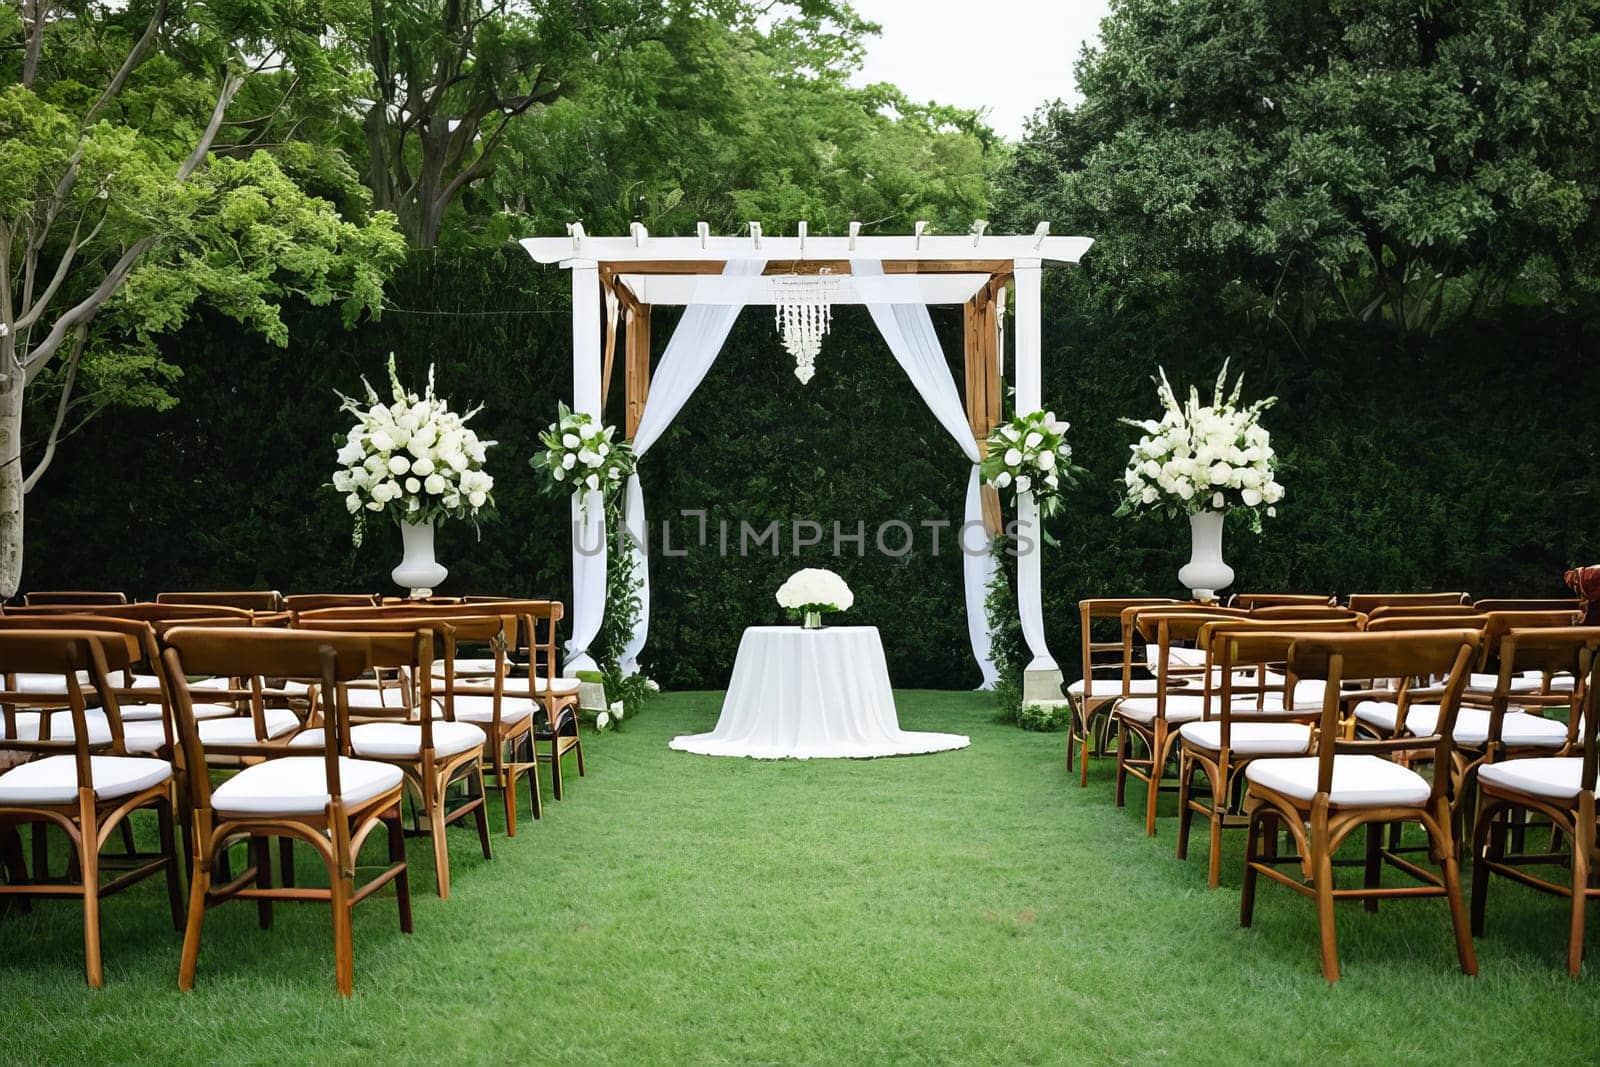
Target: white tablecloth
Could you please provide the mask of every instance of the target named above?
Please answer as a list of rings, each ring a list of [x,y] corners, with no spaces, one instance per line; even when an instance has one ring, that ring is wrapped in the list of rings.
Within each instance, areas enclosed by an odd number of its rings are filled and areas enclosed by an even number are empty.
[[[672,749],[700,754],[762,758],[864,758],[936,752],[967,747],[971,740],[964,735],[900,731],[880,637],[875,627],[832,627],[810,631],[797,627],[752,627],[745,630],[719,720],[711,733],[679,736],[669,743]]]

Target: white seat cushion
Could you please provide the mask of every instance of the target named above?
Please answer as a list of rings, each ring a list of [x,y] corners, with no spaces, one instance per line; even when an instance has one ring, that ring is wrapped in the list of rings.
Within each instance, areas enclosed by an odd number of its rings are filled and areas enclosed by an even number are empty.
[[[1168,665],[1190,667],[1204,667],[1207,658],[1205,650],[1178,646],[1168,646]],[[1159,659],[1159,644],[1146,644],[1145,649],[1145,660],[1147,668],[1153,673],[1157,670]]]
[[[161,703],[129,703],[123,700],[120,704],[123,721],[127,723],[154,721],[158,722],[164,717],[164,710]],[[195,719],[201,720],[231,717],[240,713],[238,708],[230,704],[204,703],[196,703],[191,705]]]
[[[553,679],[546,677],[531,678],[532,688],[536,693],[560,696],[577,694],[582,683],[579,678],[557,677]]]
[[[1122,679],[1118,677],[1095,677],[1094,682],[1094,697],[1098,699],[1102,697],[1111,698],[1118,696],[1122,693]],[[1154,695],[1158,690],[1157,678],[1135,678],[1130,681],[1130,695]],[[1068,685],[1068,692],[1073,695],[1082,695],[1086,685],[1082,678]]]
[[[1329,801],[1334,805],[1351,807],[1420,806],[1427,801],[1430,791],[1429,782],[1415,772],[1374,755],[1352,754],[1335,754]],[[1318,757],[1305,757],[1262,759],[1251,762],[1246,769],[1247,781],[1287,796],[1308,802],[1315,796],[1318,776]]]
[[[494,658],[458,658],[453,662],[456,676],[492,676],[496,670],[496,662]],[[435,679],[443,679],[445,675],[445,662],[437,661],[432,665],[431,674]],[[512,666],[508,660],[507,667]]]
[[[213,807],[222,814],[315,814],[323,812],[330,802],[324,757],[319,756],[276,758],[244,769],[215,788],[212,794]],[[402,774],[399,768],[378,762],[340,757],[338,766],[343,800],[347,808],[357,806],[401,785]]]
[[[454,698],[455,719],[462,722],[489,724],[493,722],[493,696],[456,694]],[[501,701],[501,721],[503,725],[512,725],[531,716],[540,708],[531,698],[505,695]],[[443,698],[436,698],[436,703],[442,716]]]
[[[1543,684],[1543,674],[1538,671],[1525,671],[1512,678],[1508,693],[1527,693],[1539,691]],[[1498,674],[1474,673],[1469,677],[1468,691],[1477,693],[1492,694],[1498,685]]]
[[[1359,701],[1354,710],[1354,716],[1361,723],[1373,727],[1386,734],[1394,730],[1397,718],[1397,706],[1393,701]]]
[[[1550,799],[1575,799],[1581,787],[1582,757],[1534,757],[1508,760],[1498,763],[1480,765],[1479,776],[1482,783]]]
[[[415,757],[419,755],[422,737],[420,725],[400,723],[367,723],[351,727],[351,742],[355,755],[363,757]],[[435,755],[443,757],[452,756],[481,746],[487,741],[484,731],[472,723],[441,721],[431,724]]]
[[[109,744],[111,740],[110,727],[104,712],[100,708],[86,709],[85,718],[91,745]],[[72,742],[75,738],[75,730],[70,711],[55,711],[50,713],[49,728],[49,741]],[[17,740],[32,741],[40,739],[41,712],[21,709],[17,713]],[[0,714],[0,734],[5,734],[4,719]]]
[[[346,688],[347,706],[353,709],[370,708],[379,708],[400,711],[407,707],[402,691],[396,687],[385,687],[384,689],[362,688]]]
[[[1569,674],[1559,674],[1552,677],[1550,688],[1551,693],[1573,693],[1575,689],[1574,678]]]
[[[65,693],[66,682],[63,674],[49,673],[16,672],[13,678],[11,691],[21,693],[61,695]],[[79,672],[79,681],[81,686],[86,686],[90,683],[86,672]]]
[[[226,718],[211,718],[197,722],[197,730],[202,746],[232,746],[258,743],[253,718],[235,714]],[[138,722],[125,725],[124,734],[129,752],[154,752],[165,742],[161,722]],[[300,725],[300,719],[289,709],[263,709],[263,718],[267,739],[276,739],[295,731]]]
[[[1507,745],[1558,748],[1564,744],[1567,736],[1567,726],[1559,721],[1525,713],[1518,708],[1513,714],[1509,709],[1502,722],[1502,742]],[[1482,745],[1487,743],[1491,712],[1485,709],[1464,707],[1458,710],[1453,736],[1454,742],[1464,745]],[[1416,736],[1428,736],[1437,729],[1439,709],[1436,705],[1415,705],[1407,712],[1406,733]]]
[[[1168,723],[1182,723],[1202,719],[1206,705],[1205,696],[1184,694],[1168,693],[1166,699],[1165,716]],[[1158,709],[1158,697],[1131,697],[1120,702],[1113,713],[1136,723],[1148,725],[1154,722]]]
[[[1239,755],[1294,755],[1306,752],[1310,746],[1311,730],[1308,725],[1293,723],[1257,723],[1233,721],[1230,733],[1230,751]],[[1185,743],[1213,751],[1221,751],[1221,722],[1216,720],[1198,722],[1190,722],[1181,727],[1180,735]]]
[[[0,804],[20,805],[33,804],[66,804],[76,800],[78,785],[75,756],[63,754],[50,756],[20,765],[0,775]],[[172,773],[170,764],[163,760],[133,757],[90,756],[91,780],[98,800],[109,800],[127,796],[168,780]]]

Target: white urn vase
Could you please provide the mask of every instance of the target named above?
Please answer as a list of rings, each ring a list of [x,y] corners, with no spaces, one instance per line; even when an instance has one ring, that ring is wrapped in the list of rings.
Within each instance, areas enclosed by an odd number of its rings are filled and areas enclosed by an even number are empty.
[[[1190,590],[1194,599],[1201,602],[1214,602],[1217,598],[1217,591],[1231,585],[1235,573],[1224,561],[1222,555],[1222,540],[1225,512],[1204,511],[1190,514],[1191,538],[1191,559],[1178,572],[1179,581]]]
[[[398,585],[408,590],[412,598],[432,596],[433,588],[444,581],[448,574],[448,570],[436,561],[434,553],[434,526],[431,521],[415,523],[405,522],[400,524],[403,542],[404,556],[401,562],[391,573],[392,580]]]

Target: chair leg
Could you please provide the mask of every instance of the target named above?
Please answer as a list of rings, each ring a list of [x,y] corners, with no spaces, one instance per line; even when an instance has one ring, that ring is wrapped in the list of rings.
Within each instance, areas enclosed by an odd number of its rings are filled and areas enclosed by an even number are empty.
[[[1454,932],[1457,943],[1459,963],[1463,974],[1471,976],[1478,974],[1478,968],[1469,920],[1462,896],[1459,867],[1454,842],[1445,836],[1446,830],[1442,830],[1435,834],[1435,847],[1441,856],[1441,868]],[[1450,826],[1448,806],[1439,816],[1444,827]]]
[[[255,886],[263,890],[271,887],[271,841],[265,837],[251,837],[250,842],[250,850],[252,854],[252,861],[256,868]],[[257,900],[258,920],[259,929],[270,930],[273,923],[273,905],[270,899],[265,898]]]
[[[104,981],[101,942],[97,828],[93,819],[92,800],[85,804],[89,816],[80,822],[77,854],[83,887],[85,953],[85,968],[88,985],[93,988],[102,988]]]
[[[1378,889],[1381,885],[1383,823],[1370,823],[1366,826],[1364,886],[1368,889]],[[1363,902],[1364,910],[1370,913],[1378,912],[1378,898],[1369,895]]]
[[[1176,848],[1176,857],[1180,860],[1186,860],[1193,812],[1190,807],[1190,798],[1193,778],[1196,768],[1196,762],[1180,751],[1178,804],[1179,820]]]
[[[409,882],[409,868],[408,864],[396,875],[395,884],[399,922],[402,932],[409,934],[413,932],[413,921]],[[384,818],[388,831],[389,857],[391,864],[399,863],[406,864],[407,859],[403,821],[398,807],[391,817]],[[486,818],[482,823],[482,833],[487,834]],[[480,814],[484,811],[480,805]]]
[[[1220,886],[1220,876],[1224,819],[1228,810],[1227,793],[1228,765],[1222,762],[1219,766],[1218,781],[1212,783],[1212,808],[1208,814],[1209,832],[1208,887],[1214,889]]]
[[[130,857],[137,854],[137,847],[131,821],[131,812],[118,823],[119,836],[123,845],[125,854]]]
[[[1311,847],[1314,853],[1314,886],[1319,932],[1319,948],[1323,975],[1330,984],[1338,981],[1340,977],[1336,935],[1333,888],[1334,889],[1331,851],[1327,846],[1325,822],[1320,829],[1314,824],[1311,840]]]
[[[1253,920],[1253,910],[1257,879],[1257,874],[1254,864],[1257,858],[1258,838],[1264,828],[1265,819],[1260,809],[1249,812],[1247,825],[1245,863],[1242,881],[1240,903],[1240,927],[1250,927]]]
[[[1147,786],[1147,806],[1145,824],[1146,836],[1156,836],[1156,820],[1160,786],[1164,776],[1167,735],[1164,722],[1158,720],[1150,750],[1150,771]]]
[[[487,814],[486,793],[483,770],[480,763],[472,779],[476,784],[476,795],[480,801],[473,813],[483,855],[485,859],[492,859],[492,853]]]
[[[169,798],[156,806],[160,847],[166,862],[165,874],[171,914],[175,930],[181,932],[184,928],[185,918],[183,906],[183,895],[179,869],[180,859],[176,848],[173,806]]]
[[[449,899],[450,889],[450,875],[446,824],[443,797],[435,795],[429,804],[427,813],[433,849],[436,886],[439,897],[443,900]]]
[[[352,899],[354,890],[351,878],[339,871],[340,861],[336,856],[329,864],[330,896],[334,941],[336,986],[341,994],[347,997],[353,995],[353,960]]]
[[[527,771],[529,782],[532,817],[536,820],[542,820],[542,790],[539,774],[539,763],[533,739],[530,733],[528,741],[529,749],[529,760]]]
[[[1119,721],[1117,727],[1117,744],[1116,759],[1117,763],[1115,793],[1115,806],[1120,808],[1125,806],[1125,795],[1127,776],[1127,769],[1126,765],[1128,748],[1127,730],[1126,725]]]
[[[559,743],[559,732],[553,732],[550,743],[550,752],[552,772],[553,798],[558,801],[563,800],[563,781]]]
[[[1574,835],[1574,847],[1572,851],[1572,884],[1568,961],[1569,974],[1574,978],[1579,977],[1582,968],[1587,899],[1590,880],[1590,848],[1593,842],[1593,829],[1581,828]]]
[[[278,839],[279,859],[278,865],[280,884],[288,889],[296,885],[295,875],[294,842],[292,838],[285,836]]]
[[[1483,803],[1478,813],[1473,836],[1473,860],[1470,929],[1475,936],[1482,936],[1485,930],[1486,898],[1490,880],[1490,860],[1499,860],[1503,854],[1505,839],[1504,808],[1491,803]]]
[[[574,749],[576,756],[577,771],[580,778],[586,777],[585,765],[581,737],[578,733],[578,728],[575,722],[574,729]]]
[[[180,990],[189,991],[193,989],[199,950],[207,906],[207,897],[210,885],[210,868],[203,865],[200,857],[196,857],[190,876],[190,896],[186,928],[181,958],[178,985]]]
[[[1091,739],[1090,734],[1090,727],[1086,729],[1081,741],[1081,757],[1079,761],[1079,779],[1080,788],[1086,788],[1088,783],[1088,771]]]

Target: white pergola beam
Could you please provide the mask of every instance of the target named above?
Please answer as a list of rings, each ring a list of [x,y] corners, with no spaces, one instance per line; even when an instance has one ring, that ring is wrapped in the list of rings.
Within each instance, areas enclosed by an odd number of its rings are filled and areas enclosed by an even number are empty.
[[[840,274],[828,302],[834,305],[856,305],[870,303],[940,305],[963,304],[991,280],[988,274],[929,273],[859,277]],[[624,274],[618,276],[640,303],[655,306],[673,306],[695,304],[736,304],[768,306],[778,303],[771,277],[737,277],[721,275]]]
[[[732,259],[763,258],[776,265],[791,261],[862,260],[918,261],[1017,260],[1077,263],[1094,242],[1090,238],[1071,236],[965,234],[953,235],[817,236],[802,238],[758,235],[735,237],[591,237],[578,230],[568,237],[526,238],[519,242],[536,262],[566,266],[576,262],[726,261]]]

